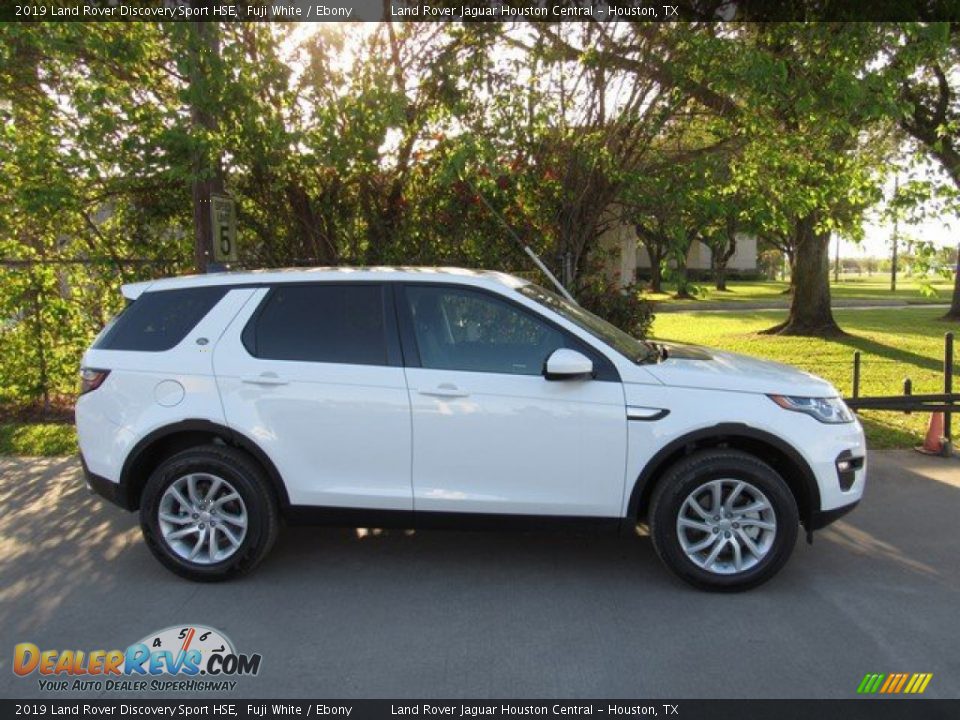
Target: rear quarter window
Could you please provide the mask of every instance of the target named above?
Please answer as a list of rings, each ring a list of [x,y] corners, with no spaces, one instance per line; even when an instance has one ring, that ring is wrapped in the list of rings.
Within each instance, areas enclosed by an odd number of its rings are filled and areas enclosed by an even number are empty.
[[[152,292],[145,293],[125,308],[112,324],[108,326],[93,346],[95,349],[158,352],[168,350],[176,346],[219,301],[227,292],[227,287],[202,287]]]

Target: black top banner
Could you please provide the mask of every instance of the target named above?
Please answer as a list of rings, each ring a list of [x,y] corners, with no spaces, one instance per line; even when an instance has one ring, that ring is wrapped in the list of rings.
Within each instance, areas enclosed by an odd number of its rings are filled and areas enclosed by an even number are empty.
[[[751,22],[786,21],[960,21],[960,1],[956,0],[280,0],[273,2],[220,2],[212,0],[5,0],[0,5],[0,21],[14,22],[181,21],[258,21],[341,22],[371,21],[424,22],[500,22],[523,21],[550,22],[672,21]]]

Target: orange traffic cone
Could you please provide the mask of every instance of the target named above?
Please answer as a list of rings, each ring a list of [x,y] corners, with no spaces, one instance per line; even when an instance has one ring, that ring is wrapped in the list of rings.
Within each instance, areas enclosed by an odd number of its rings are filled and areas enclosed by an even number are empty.
[[[939,455],[943,454],[945,444],[944,431],[944,416],[942,412],[932,412],[928,429],[922,446],[915,448],[918,452],[931,455]]]

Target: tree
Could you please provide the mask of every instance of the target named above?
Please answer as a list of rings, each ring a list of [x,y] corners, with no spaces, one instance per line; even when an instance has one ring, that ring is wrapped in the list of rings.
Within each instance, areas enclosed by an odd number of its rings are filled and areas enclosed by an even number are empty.
[[[957,85],[960,72],[960,25],[953,23],[927,23],[891,28],[888,35],[889,73],[903,107],[898,124],[932,158],[939,163],[953,184],[952,191],[944,194],[955,196],[960,190],[960,89]],[[960,321],[960,263],[956,267],[954,286],[950,307],[944,317],[949,320]]]
[[[627,178],[656,161],[653,143],[688,99],[674,84],[660,83],[653,76],[637,74],[633,68],[652,62],[660,63],[674,53],[665,49],[667,35],[676,40],[681,31],[667,24],[651,26],[623,25],[623,47],[615,54],[597,51],[610,31],[599,23],[547,24],[530,25],[533,38],[528,42],[507,36],[504,42],[525,52],[532,91],[520,92],[529,102],[521,148],[523,165],[539,171],[540,185],[534,188],[527,206],[549,223],[550,257],[569,259],[570,276],[575,291],[585,282],[600,236],[622,217],[615,207]]]
[[[651,290],[661,292],[662,271],[671,265],[677,281],[677,297],[692,297],[687,274],[687,260],[691,247],[696,240],[705,240],[710,231],[710,225],[716,221],[717,209],[715,188],[711,186],[711,167],[716,161],[716,149],[713,140],[698,133],[689,133],[685,124],[672,129],[679,135],[660,140],[653,145],[660,156],[657,163],[630,174],[624,184],[619,202],[623,209],[623,216],[635,229],[637,236],[650,256],[652,277]]]
[[[867,133],[884,111],[877,80],[868,73],[868,61],[876,54],[877,32],[868,26],[806,24],[800,27],[750,26],[746,44],[760,54],[753,62],[771,65],[761,81],[742,85],[744,102],[753,110],[745,121],[748,140],[741,160],[736,166],[736,182],[764,205],[761,228],[768,236],[784,238],[783,249],[793,253],[791,275],[793,290],[788,319],[768,332],[804,335],[830,335],[840,333],[831,311],[829,279],[829,241],[834,231],[856,236],[861,230],[862,211],[878,198],[882,164],[877,148],[885,146]],[[740,77],[758,77],[750,72]]]
[[[211,198],[224,193],[224,176],[221,155],[217,148],[219,137],[217,108],[223,107],[224,68],[220,56],[220,35],[218,23],[209,21],[195,21],[186,24],[186,93],[190,110],[193,163],[192,193],[195,243],[194,251],[196,271],[203,274],[213,260],[213,233],[211,209]],[[205,0],[191,0],[192,5],[198,8],[206,4]]]
[[[2,390],[1,402],[38,401],[47,410],[61,398],[74,392],[78,354],[123,301],[116,292],[117,283],[155,274],[160,266],[175,271],[184,246],[177,232],[185,218],[183,187],[173,180],[179,167],[176,152],[156,153],[156,141],[169,133],[177,120],[167,111],[175,94],[161,60],[165,44],[157,26],[144,24],[129,28],[116,25],[37,24],[0,26],[0,164],[5,172],[0,198],[0,254],[4,259],[0,289]],[[136,128],[125,120],[137,117]]]
[[[603,32],[592,52],[608,64],[675,89],[697,109],[727,126],[716,135],[741,140],[744,144],[734,183],[753,197],[765,197],[767,221],[763,230],[792,236],[791,244],[796,248],[794,278],[796,287],[787,321],[773,331],[789,334],[829,335],[839,332],[830,310],[827,247],[832,230],[852,231],[859,221],[854,211],[875,198],[880,166],[865,133],[891,109],[872,63],[877,58],[883,32],[874,25],[806,23],[799,25],[749,23],[717,25],[706,23],[687,26],[681,40],[668,32],[636,29],[661,48],[661,55],[638,64],[628,55],[633,39],[628,33]]]

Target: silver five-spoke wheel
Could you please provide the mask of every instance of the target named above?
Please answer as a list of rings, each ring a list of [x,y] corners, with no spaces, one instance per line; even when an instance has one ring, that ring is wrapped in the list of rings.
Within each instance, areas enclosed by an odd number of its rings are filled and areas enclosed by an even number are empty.
[[[772,548],[777,532],[776,514],[770,501],[758,488],[746,481],[734,479],[716,479],[702,484],[687,496],[681,506],[677,519],[676,530],[681,547],[689,559],[703,569],[713,573],[726,575],[748,571],[764,559]]]
[[[161,496],[158,512],[159,525],[164,541],[179,556],[193,563],[209,565],[228,559],[240,548],[247,534],[248,520],[246,507],[240,495],[229,482],[216,475],[198,472],[185,475],[174,481]]]

